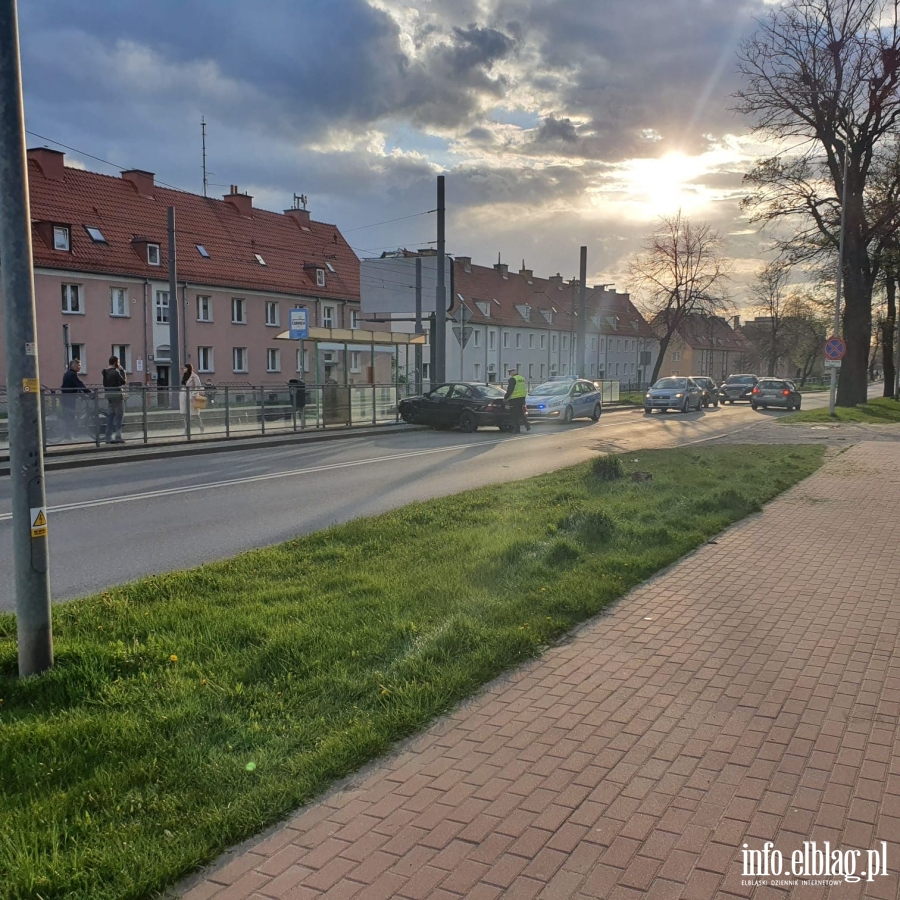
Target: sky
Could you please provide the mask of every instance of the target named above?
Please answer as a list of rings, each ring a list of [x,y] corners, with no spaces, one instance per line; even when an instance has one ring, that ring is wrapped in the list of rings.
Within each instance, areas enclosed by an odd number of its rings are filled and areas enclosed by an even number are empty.
[[[682,212],[723,232],[734,263],[733,305],[743,306],[747,282],[762,264],[765,240],[739,209],[742,176],[764,149],[748,132],[748,123],[733,111],[738,47],[767,9],[765,0],[340,0],[91,0],[18,0],[28,147],[68,145],[67,163],[114,175],[126,167],[153,171],[159,182],[202,193],[201,117],[206,120],[209,195],[222,196],[233,183],[252,195],[257,207],[280,211],[291,207],[294,194],[306,194],[313,219],[336,224],[360,257],[379,256],[383,250],[436,246],[436,176],[446,176],[447,251],[490,266],[500,259],[516,271],[524,263],[539,276],[577,277],[580,245],[588,246],[588,282],[629,290],[628,261],[662,216]]]

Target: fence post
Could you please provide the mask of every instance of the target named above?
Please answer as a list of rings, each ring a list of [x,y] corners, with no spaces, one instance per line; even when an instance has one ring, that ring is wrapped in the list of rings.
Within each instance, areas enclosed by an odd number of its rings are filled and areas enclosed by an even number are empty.
[[[224,390],[225,406],[225,428],[226,438],[230,437],[230,413],[229,390],[228,386],[225,386]]]
[[[191,406],[192,400],[190,388],[185,387],[181,387],[179,395],[179,410],[181,406],[180,402],[183,395],[184,403],[185,433],[189,443],[192,437],[192,410]]]
[[[261,434],[265,436],[265,392],[263,387],[260,387],[260,412]]]
[[[372,390],[373,399],[372,406],[372,422],[373,426],[377,424],[377,408],[376,385],[373,377]],[[373,372],[374,370],[374,362],[373,364]]]
[[[95,444],[98,449],[100,445],[100,430],[99,407],[99,389],[95,389],[93,392],[94,414],[95,434]]]
[[[146,384],[142,388],[142,421],[143,441],[145,445],[148,443],[148,390]]]

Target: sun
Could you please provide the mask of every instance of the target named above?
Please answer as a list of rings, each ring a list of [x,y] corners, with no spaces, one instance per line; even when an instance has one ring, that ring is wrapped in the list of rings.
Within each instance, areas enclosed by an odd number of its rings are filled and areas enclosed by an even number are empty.
[[[703,204],[707,199],[702,188],[693,181],[709,170],[709,161],[701,157],[693,157],[674,152],[659,158],[632,159],[622,167],[623,186],[632,202],[642,207],[644,211],[659,215],[666,215]]]

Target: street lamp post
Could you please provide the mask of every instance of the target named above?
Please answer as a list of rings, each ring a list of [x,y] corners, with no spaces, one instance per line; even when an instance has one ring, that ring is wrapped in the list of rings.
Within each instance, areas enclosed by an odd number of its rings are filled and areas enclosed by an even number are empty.
[[[834,322],[834,335],[840,335],[840,314],[846,219],[846,198],[848,174],[849,140],[845,140],[843,168],[843,177],[841,195],[841,216],[839,242],[839,252],[836,282],[836,292]],[[833,367],[831,371],[830,397],[829,404],[829,415],[835,415],[837,380],[837,368]]]

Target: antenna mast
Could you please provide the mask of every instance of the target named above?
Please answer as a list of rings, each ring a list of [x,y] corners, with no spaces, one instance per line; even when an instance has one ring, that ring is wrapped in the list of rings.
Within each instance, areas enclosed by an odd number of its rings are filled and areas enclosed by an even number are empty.
[[[205,118],[201,116],[202,140],[202,158],[203,180],[203,196],[207,198],[207,183],[206,150],[206,137]]]

